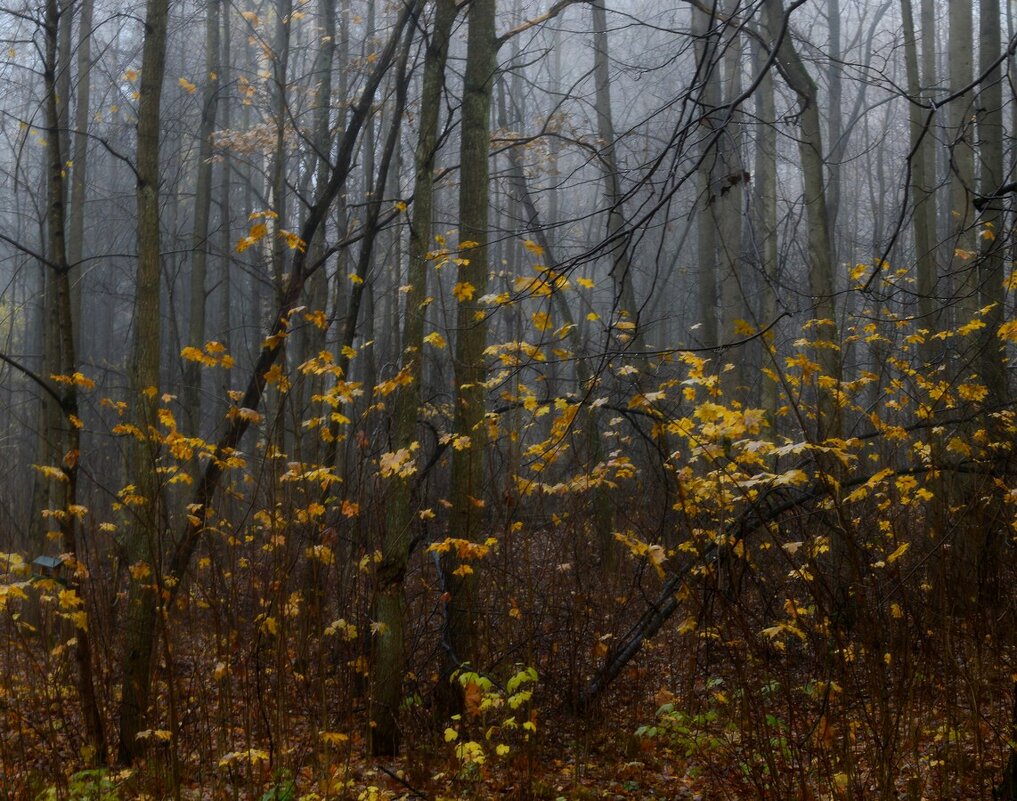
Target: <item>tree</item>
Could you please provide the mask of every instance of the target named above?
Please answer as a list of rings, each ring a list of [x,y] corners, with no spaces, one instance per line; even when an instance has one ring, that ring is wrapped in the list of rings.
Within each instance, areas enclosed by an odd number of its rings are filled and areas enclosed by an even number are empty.
[[[766,21],[771,41],[777,49],[777,60],[782,76],[797,96],[800,104],[798,149],[803,177],[803,200],[808,222],[808,279],[817,339],[817,361],[824,375],[838,382],[841,377],[839,346],[826,344],[836,340],[837,323],[834,304],[833,251],[824,175],[824,153],[817,87],[794,47],[779,0],[768,0],[765,7]],[[840,429],[839,412],[830,392],[821,388],[818,392],[817,425],[817,438],[821,440],[829,436],[836,436]]]
[[[198,135],[197,175],[195,185],[193,236],[193,249],[191,259],[189,315],[187,333],[187,344],[200,348],[206,340],[207,262],[211,248],[210,223],[213,169],[212,158],[212,139],[215,126],[219,91],[218,76],[220,72],[220,0],[208,0],[206,8],[205,67],[202,82],[201,120]],[[201,364],[195,360],[186,363],[184,379],[185,395],[184,404],[190,430],[196,435],[200,435],[201,409]]]
[[[484,517],[486,365],[484,353],[487,343],[487,308],[479,302],[486,293],[488,282],[490,116],[496,68],[495,0],[474,0],[468,10],[468,37],[461,120],[459,214],[462,260],[457,269],[456,295],[458,299],[454,356],[454,432],[468,442],[452,451],[449,530],[452,537],[472,542],[479,538]],[[446,677],[465,663],[473,664],[478,656],[472,635],[475,585],[467,565],[448,570],[445,578],[448,594],[444,640]]]
[[[128,472],[135,480],[142,502],[128,537],[127,552],[131,564],[144,563],[159,569],[160,488],[156,469],[158,454],[158,400],[160,381],[161,329],[160,297],[161,268],[160,208],[159,204],[161,105],[166,56],[168,0],[147,0],[139,103],[136,165],[138,216],[137,234],[138,250],[134,313],[134,349],[132,361],[131,384],[135,406],[134,419],[140,434],[131,444],[131,462]],[[131,585],[124,631],[123,693],[120,712],[119,760],[130,764],[140,755],[138,736],[149,707],[152,651],[157,606],[156,587],[135,580]]]
[[[400,368],[409,372],[408,380],[395,391],[391,451],[409,450],[417,440],[417,420],[422,394],[427,278],[432,239],[435,158],[439,141],[440,103],[451,31],[457,12],[454,0],[437,0],[423,68],[418,135],[414,155],[414,198],[409,235],[408,268]],[[405,651],[406,604],[404,582],[415,525],[413,497],[413,476],[397,476],[390,478],[381,561],[377,573],[376,616],[381,626],[372,667],[371,752],[376,755],[397,754],[400,743],[398,713],[401,703],[406,660]]]
[[[61,466],[59,483],[64,491],[54,511],[59,523],[61,543],[71,574],[67,589],[84,603],[80,576],[87,571],[79,560],[76,507],[78,503],[77,489],[80,442],[77,396],[76,364],[70,276],[65,237],[65,162],[61,145],[66,138],[59,108],[59,86],[57,78],[60,70],[69,71],[68,49],[60,46],[60,36],[70,37],[70,25],[60,23],[71,15],[69,7],[61,10],[57,0],[47,0],[44,26],[46,38],[44,71],[47,139],[48,215],[48,253],[55,295],[54,333],[58,334],[58,375],[64,387],[62,397],[49,390],[61,413],[60,426],[47,433],[57,439]],[[91,753],[85,760],[104,762],[106,747],[105,732],[95,690],[92,647],[86,618],[78,623],[74,638],[74,651],[77,670],[77,687],[85,724],[87,746]]]
[[[290,317],[310,273],[321,266],[308,264],[305,243],[313,239],[349,176],[354,152],[378,88],[393,61],[397,45],[409,20],[418,11],[419,3],[413,3],[402,9],[389,36],[365,82],[337,148],[337,156],[326,183],[321,187],[300,231],[291,255],[289,276],[267,335],[264,339],[242,397],[228,416],[227,428],[217,442],[213,454],[196,483],[183,530],[172,545],[166,564],[163,586],[163,603],[171,601],[184,581],[193,556],[205,532],[205,516],[212,503],[226,467],[226,460],[233,455],[261,405],[270,371],[280,355],[280,345],[288,330]],[[154,593],[135,590],[140,599],[129,599],[121,712],[121,760],[130,762],[138,756],[138,737],[151,689],[151,667],[157,633],[158,607]],[[139,112],[139,142],[141,130]]]

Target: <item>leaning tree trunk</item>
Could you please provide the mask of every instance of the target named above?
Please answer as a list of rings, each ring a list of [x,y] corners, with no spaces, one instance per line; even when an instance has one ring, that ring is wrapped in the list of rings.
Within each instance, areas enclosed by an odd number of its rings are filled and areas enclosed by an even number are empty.
[[[151,667],[158,624],[158,607],[153,593],[138,593],[138,598],[129,598],[122,693],[120,757],[125,762],[138,756],[136,736],[144,720],[151,691]],[[185,578],[194,555],[206,530],[204,523],[225,470],[224,460],[233,454],[250,425],[250,415],[229,415],[226,430],[217,442],[213,455],[196,483],[184,525],[171,550],[162,587],[163,603],[170,607]],[[391,64],[399,41],[411,17],[419,13],[420,0],[403,7],[387,44],[380,50],[338,143],[336,159],[327,183],[321,188],[298,235],[303,242],[312,241],[319,227],[325,224],[329,211],[346,183],[361,130],[381,81]],[[309,264],[306,250],[298,248],[293,251],[288,282],[257,356],[243,396],[235,408],[256,411],[261,407],[267,382],[266,375],[280,357],[279,341],[286,333],[293,307],[297,303],[309,274],[321,266]],[[151,5],[158,7],[165,0],[151,0]]]

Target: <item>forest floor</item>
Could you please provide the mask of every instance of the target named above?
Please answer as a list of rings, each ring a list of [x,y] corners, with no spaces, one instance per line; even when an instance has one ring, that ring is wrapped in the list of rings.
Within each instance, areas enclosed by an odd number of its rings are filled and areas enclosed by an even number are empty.
[[[410,714],[402,756],[390,759],[368,759],[361,726],[331,738],[325,748],[294,709],[294,732],[273,768],[260,750],[211,755],[197,743],[182,743],[176,769],[181,780],[175,792],[169,747],[152,747],[149,759],[134,770],[72,773],[67,782],[53,782],[55,763],[37,754],[12,752],[17,737],[8,729],[0,739],[3,761],[2,799],[79,800],[163,799],[285,801],[351,801],[525,799],[584,801],[595,799],[770,799],[806,801],[888,798],[914,801],[991,799],[1006,760],[1011,676],[998,674],[997,697],[987,683],[948,687],[935,679],[936,669],[921,672],[909,685],[905,703],[881,705],[873,698],[853,698],[837,685],[819,701],[803,692],[782,694],[776,684],[790,677],[770,678],[775,714],[765,701],[749,704],[736,666],[718,660],[710,673],[688,678],[689,696],[678,697],[662,678],[682,671],[675,655],[689,643],[677,631],[662,635],[618,680],[590,717],[571,716],[546,690],[536,692],[528,713],[536,730],[525,738],[501,725],[488,710],[481,713],[476,688],[467,685],[465,714],[441,730],[424,710]],[[56,730],[38,733],[40,747],[62,737]]]
[[[438,694],[440,594],[423,570],[411,583],[414,620],[429,621],[406,634],[412,669],[407,679],[401,756],[384,760],[366,757],[366,639],[347,624],[347,636],[300,640],[300,628],[284,616],[270,637],[247,601],[235,602],[240,614],[217,621],[218,608],[193,602],[177,605],[171,660],[160,659],[145,760],[131,769],[87,770],[68,638],[29,635],[13,605],[0,626],[0,801],[180,801],[413,801],[668,799],[791,801],[991,801],[1012,751],[1017,654],[1006,610],[943,617],[927,588],[858,604],[863,621],[848,630],[833,627],[792,596],[767,597],[767,585],[748,583],[737,595],[702,587],[685,593],[684,606],[635,657],[584,717],[569,710],[591,675],[660,587],[656,573],[619,579],[609,592],[587,567],[561,570],[573,556],[539,552],[534,564],[548,566],[523,615],[514,602],[527,597],[525,586],[487,587],[489,615],[480,625],[491,672],[459,676],[462,714],[440,718],[434,710]],[[109,737],[115,737],[117,625],[97,617],[94,633],[107,650],[98,684]],[[369,628],[369,595],[355,595],[334,605]],[[57,623],[54,633],[73,631]]]

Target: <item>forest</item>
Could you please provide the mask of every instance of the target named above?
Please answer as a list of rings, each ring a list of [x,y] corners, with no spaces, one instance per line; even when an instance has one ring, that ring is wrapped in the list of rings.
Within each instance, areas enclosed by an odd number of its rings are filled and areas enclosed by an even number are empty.
[[[949,0],[1,0],[0,26],[0,801],[163,799],[284,801],[730,799],[770,801],[1017,801],[1017,418],[1011,360],[1017,348],[1017,1]]]

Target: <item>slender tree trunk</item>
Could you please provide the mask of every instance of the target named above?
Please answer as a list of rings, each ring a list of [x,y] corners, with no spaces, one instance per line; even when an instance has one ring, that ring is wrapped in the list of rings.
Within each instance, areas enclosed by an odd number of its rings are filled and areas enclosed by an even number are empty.
[[[756,166],[753,184],[757,241],[763,283],[760,308],[760,323],[765,326],[776,320],[777,312],[778,247],[777,232],[777,133],[773,70],[769,69],[762,78],[756,94],[756,113],[761,125],[757,133],[755,158]],[[778,406],[778,383],[766,376],[761,376],[760,404],[773,419]],[[771,355],[775,353],[772,332],[764,337],[762,363],[763,367],[773,367]],[[764,50],[756,43],[753,47],[755,69],[760,71],[765,63]]]
[[[909,103],[909,119],[910,141],[913,154],[911,165],[911,190],[914,206],[912,224],[915,243],[918,303],[918,328],[935,328],[934,318],[938,309],[935,299],[937,276],[935,233],[934,181],[931,175],[934,157],[930,150],[933,139],[931,131],[925,131],[926,115],[916,102],[924,96],[919,71],[916,28],[911,0],[901,0],[908,91],[915,102]],[[922,350],[923,360],[932,361],[931,337],[927,336]],[[923,42],[923,47],[930,47],[928,39]]]
[[[771,38],[777,48],[777,60],[781,73],[799,101],[799,154],[803,176],[803,204],[806,210],[808,234],[808,281],[813,310],[814,359],[819,365],[821,374],[816,381],[816,441],[839,436],[841,431],[840,407],[831,391],[819,378],[839,384],[841,377],[841,361],[834,305],[834,282],[832,245],[824,179],[823,142],[816,85],[797,52],[788,29],[781,30],[783,3],[779,0],[766,0],[765,15]],[[842,625],[851,625],[856,608],[851,589],[859,580],[859,556],[847,530],[832,518],[828,523],[831,533],[829,613]],[[843,469],[839,462],[821,454],[816,458],[820,468],[830,481],[837,481]]]
[[[151,668],[158,618],[154,594],[140,594],[141,601],[129,599],[122,692],[121,727],[121,760],[128,761],[135,757],[138,750],[136,736],[146,713],[151,690]],[[348,178],[357,142],[381,81],[391,65],[399,42],[411,17],[419,14],[421,0],[401,8],[389,40],[379,53],[351,112],[349,121],[338,141],[336,159],[326,184],[321,187],[298,235],[305,242],[312,241]],[[251,423],[249,415],[229,414],[226,428],[195,487],[186,521],[170,552],[161,589],[164,602],[169,609],[185,578],[195,552],[206,530],[204,521],[223,475],[226,458],[234,453]],[[243,396],[235,407],[258,411],[264,397],[267,373],[280,357],[278,342],[287,330],[292,309],[299,299],[310,271],[321,266],[308,264],[307,252],[298,248],[292,254],[289,280],[257,356]],[[149,16],[149,34],[159,28],[152,23],[159,17],[157,13]],[[162,0],[151,0],[157,11]],[[139,117],[139,135],[143,117]]]
[[[790,31],[785,31],[779,47],[778,60],[783,77],[799,99],[799,153],[803,175],[803,200],[808,222],[809,292],[812,300],[815,323],[814,335],[819,342],[816,358],[824,375],[839,382],[841,375],[839,348],[828,346],[838,340],[834,302],[835,293],[831,234],[824,179],[823,141],[816,85],[801,60],[791,40]],[[820,387],[817,414],[817,436],[820,440],[837,435],[840,429],[839,408],[828,391]],[[772,40],[780,34],[778,27],[782,16],[782,5],[779,0],[767,0],[767,16]]]
[[[983,207],[981,218],[982,253],[979,262],[978,280],[982,295],[980,307],[993,306],[983,319],[987,325],[982,331],[980,375],[989,391],[988,403],[1001,407],[1008,399],[1006,349],[997,334],[1005,316],[1003,215],[1001,203],[990,202]],[[978,140],[980,144],[980,166],[979,189],[983,196],[992,196],[1004,182],[1002,68],[998,63],[1001,52],[1001,30],[1000,0],[980,0],[979,73],[985,77],[978,94]]]
[[[219,338],[228,353],[232,352],[232,255],[233,250],[232,237],[232,158],[227,148],[222,157],[220,201],[220,244],[221,254],[219,292]],[[221,8],[222,27],[221,42],[221,61],[219,73],[219,87],[231,87],[231,7],[227,5]],[[220,115],[224,129],[229,130],[231,125],[231,98],[228,94],[223,97]],[[213,410],[214,417],[218,418],[223,410],[221,399],[217,396],[217,404]],[[226,383],[222,390],[222,398],[226,397],[225,392],[229,385],[227,373]]]
[[[76,58],[77,62],[77,78],[70,204],[68,219],[68,257],[72,297],[73,334],[78,353],[86,353],[81,322],[84,272],[80,265],[84,252],[85,209],[87,196],[88,130],[90,117],[91,49],[94,0],[81,0]]]
[[[843,73],[841,43],[841,0],[827,0],[827,17],[829,30],[827,79],[828,89],[828,139],[830,152],[827,169],[827,193],[831,235],[831,246],[834,250],[834,261],[837,247],[836,234],[841,201],[842,169],[846,140],[844,132],[842,103],[843,99]]]
[[[715,129],[715,111],[720,102],[718,51],[714,17],[694,6],[692,10],[693,33],[696,38],[695,48],[697,67],[697,79],[700,85],[699,102],[703,109],[699,130],[700,144],[700,163],[697,172],[697,188],[698,200],[696,214],[698,273],[696,340],[704,347],[713,347],[719,343],[717,304],[717,247],[720,236],[714,203],[716,199],[716,176],[718,165]]]
[[[313,146],[316,152],[315,185],[324,184],[327,180],[331,147],[330,137],[333,58],[336,46],[336,0],[318,0],[318,10],[323,32],[315,59],[316,93],[313,117]],[[319,269],[308,281],[308,303],[312,311],[325,313],[328,305],[328,286],[326,269]],[[325,347],[325,329],[312,324],[303,329],[300,359],[302,361],[315,355]],[[300,457],[306,462],[315,464],[319,461],[321,437],[318,431],[309,430],[303,438]],[[308,246],[312,263],[316,263],[325,257],[325,231],[323,226]],[[323,390],[322,380],[312,377],[307,377],[302,406],[309,406],[312,397]]]
[[[605,0],[592,0],[591,7],[594,38],[594,74],[596,94],[595,105],[602,171],[605,184],[605,199],[608,210],[607,234],[608,244],[607,252],[611,259],[611,275],[615,286],[617,322],[627,323],[626,328],[619,329],[625,341],[630,341],[636,351],[644,350],[644,337],[639,324],[639,311],[634,288],[634,280],[627,235],[625,231],[624,201],[616,152],[616,135],[614,127],[610,87],[609,57]]]
[[[160,373],[160,302],[161,268],[159,190],[160,112],[166,53],[168,0],[147,0],[138,119],[137,161],[138,253],[134,315],[134,344],[130,375],[135,423],[147,439],[132,442],[128,474],[144,504],[136,509],[126,549],[131,562],[147,561],[155,572],[159,570],[154,558],[157,553],[159,488],[155,465],[159,441],[149,433],[156,431]],[[119,758],[122,763],[132,763],[140,754],[137,736],[148,713],[157,598],[147,579],[131,582],[126,613],[120,731]]]
[[[410,382],[398,388],[393,403],[393,451],[410,447],[416,440],[417,417],[422,397],[424,330],[427,291],[428,253],[431,249],[435,159],[446,62],[452,26],[457,13],[454,0],[437,0],[431,36],[425,56],[418,137],[415,150],[414,200],[410,225],[409,259],[402,340],[403,349],[400,367],[410,371]],[[385,531],[382,544],[382,560],[377,570],[376,618],[382,625],[376,641],[371,676],[371,709],[370,750],[373,755],[390,755],[398,752],[400,741],[398,719],[406,661],[405,652],[406,604],[404,582],[415,518],[413,507],[411,478],[392,477],[386,507]]]
[[[1007,348],[998,333],[1005,319],[1004,219],[1002,202],[990,202],[982,207],[980,223],[981,253],[978,262],[978,281],[981,297],[979,306],[989,310],[982,316],[986,326],[978,332],[979,375],[988,392],[985,403],[992,407],[1001,407],[1011,401],[1008,390]],[[1003,143],[1004,137],[1001,54],[1001,17],[1000,0],[979,0],[979,74],[985,77],[978,93],[979,190],[982,196],[993,196],[1005,180]],[[995,608],[999,603],[1001,567],[1005,537],[997,522],[1005,517],[1003,494],[997,489],[981,511],[976,527],[981,540],[977,560],[977,575],[979,598],[985,608]],[[1006,442],[1006,427],[992,415],[987,424],[992,432],[991,441]]]
[[[550,235],[553,226],[542,223],[538,208],[530,190],[519,148],[512,148],[508,153],[510,175],[509,190],[521,207],[526,230],[532,234],[544,252],[545,265],[553,272],[558,272],[561,263],[556,255],[557,249]],[[618,548],[613,536],[614,522],[614,506],[609,488],[598,482],[591,490],[591,509],[590,522],[594,539],[602,566],[608,570],[615,564]],[[550,301],[567,334],[575,367],[576,395],[581,396],[592,388],[595,378],[586,350],[587,345],[563,292],[552,292]],[[586,445],[585,462],[592,474],[602,463],[604,455],[598,409],[584,403],[583,418],[585,422],[583,439]],[[520,326],[511,326],[509,338],[517,342],[521,335],[517,330]],[[506,129],[506,121],[499,124]]]
[[[954,100],[950,105],[950,156],[951,174],[949,194],[953,245],[952,273],[954,277],[955,323],[962,326],[973,318],[980,307],[980,298],[978,288],[978,270],[974,269],[977,246],[975,238],[973,196],[975,185],[974,131],[970,121],[972,109],[971,96],[967,95]],[[951,91],[957,91],[973,81],[973,38],[972,3],[967,0],[952,0],[949,4],[949,58]]]
[[[477,243],[463,254],[464,263],[458,267],[457,281],[461,288],[457,314],[457,332],[454,354],[455,405],[453,426],[457,435],[469,438],[469,446],[452,451],[449,535],[471,541],[479,538],[483,522],[486,434],[484,425],[486,365],[484,354],[487,341],[487,311],[477,300],[487,293],[488,279],[490,118],[497,49],[495,26],[496,0],[473,0],[468,8],[468,41],[462,106],[459,209],[461,242]],[[462,663],[476,663],[474,580],[465,570],[455,569],[446,574],[447,605],[444,645],[446,649],[445,679]]]
[[[62,22],[71,15],[69,4],[60,9],[57,0],[46,0],[46,50],[45,69],[48,176],[47,248],[55,291],[58,373],[69,378],[77,369],[74,343],[70,279],[65,236],[65,161],[61,147],[68,137],[62,135],[58,76],[61,70],[69,72],[70,48],[58,45],[60,35],[70,38],[71,26]],[[60,483],[63,491],[58,508],[61,542],[68,574],[66,590],[78,596],[84,609],[89,609],[80,578],[87,570],[78,557],[77,516],[71,509],[77,504],[77,486],[80,439],[76,384],[70,381],[65,384],[59,426],[47,433],[59,442],[63,479]],[[87,746],[91,753],[85,761],[103,763],[107,760],[105,734],[95,689],[91,640],[87,619],[77,625],[74,641],[74,655],[77,671],[76,680],[85,728]]]
[[[318,0],[318,13],[323,33],[319,40],[314,69],[316,83],[312,145],[317,155],[314,173],[314,185],[319,186],[327,182],[331,149],[330,133],[332,112],[331,105],[333,61],[336,47],[336,0]],[[320,632],[325,595],[317,563],[309,559],[304,567],[303,582],[308,609],[302,619],[301,658],[305,663],[310,661],[311,632]],[[307,287],[308,305],[312,312],[324,315],[328,306],[328,279],[326,267],[322,266],[309,278]],[[301,328],[299,362],[303,363],[324,350],[328,323],[322,325],[312,324]],[[299,440],[299,458],[306,464],[320,464],[323,452],[321,431],[308,429]],[[308,374],[304,379],[301,409],[310,409],[315,396],[325,393],[324,378]],[[310,263],[319,263],[325,259],[325,226],[321,226],[308,246]],[[319,545],[320,537],[314,533],[310,545]]]
[[[393,451],[411,447],[417,437],[417,422],[422,396],[424,340],[424,312],[426,308],[428,253],[431,249],[431,226],[434,210],[434,166],[445,64],[452,27],[457,15],[455,0],[436,0],[431,36],[424,59],[424,72],[420,100],[420,125],[414,157],[413,209],[410,224],[409,262],[403,332],[403,353],[399,368],[410,371],[410,381],[397,389],[393,402]],[[399,711],[403,695],[403,679],[406,672],[406,595],[404,584],[414,526],[412,478],[393,476],[385,505],[385,526],[381,546],[381,562],[378,566],[374,614],[381,625],[375,644],[374,661],[371,667],[371,710],[370,751],[376,756],[396,754],[400,746]]]
[[[738,324],[746,319],[742,270],[742,240],[744,213],[745,169],[742,154],[742,130],[739,114],[734,113],[728,121],[718,143],[721,176],[724,182],[718,201],[718,213],[720,217],[719,262],[722,312],[721,343],[732,341],[739,336]],[[727,28],[731,33],[725,47],[723,59],[723,96],[725,104],[732,104],[742,91],[741,77],[742,57],[741,37],[737,31],[739,21],[736,16],[739,0],[733,0],[727,4],[728,21]],[[742,389],[744,353],[726,353],[720,378],[724,396],[729,402],[737,397]]]
[[[211,212],[213,168],[212,160],[212,138],[215,127],[219,87],[220,0],[207,0],[206,11],[205,63],[195,196],[190,281],[190,303],[186,345],[201,348],[205,342],[207,293],[206,282],[208,256],[210,249],[209,227]],[[184,368],[184,406],[192,436],[201,436],[201,399],[202,365],[196,361],[187,361]]]

